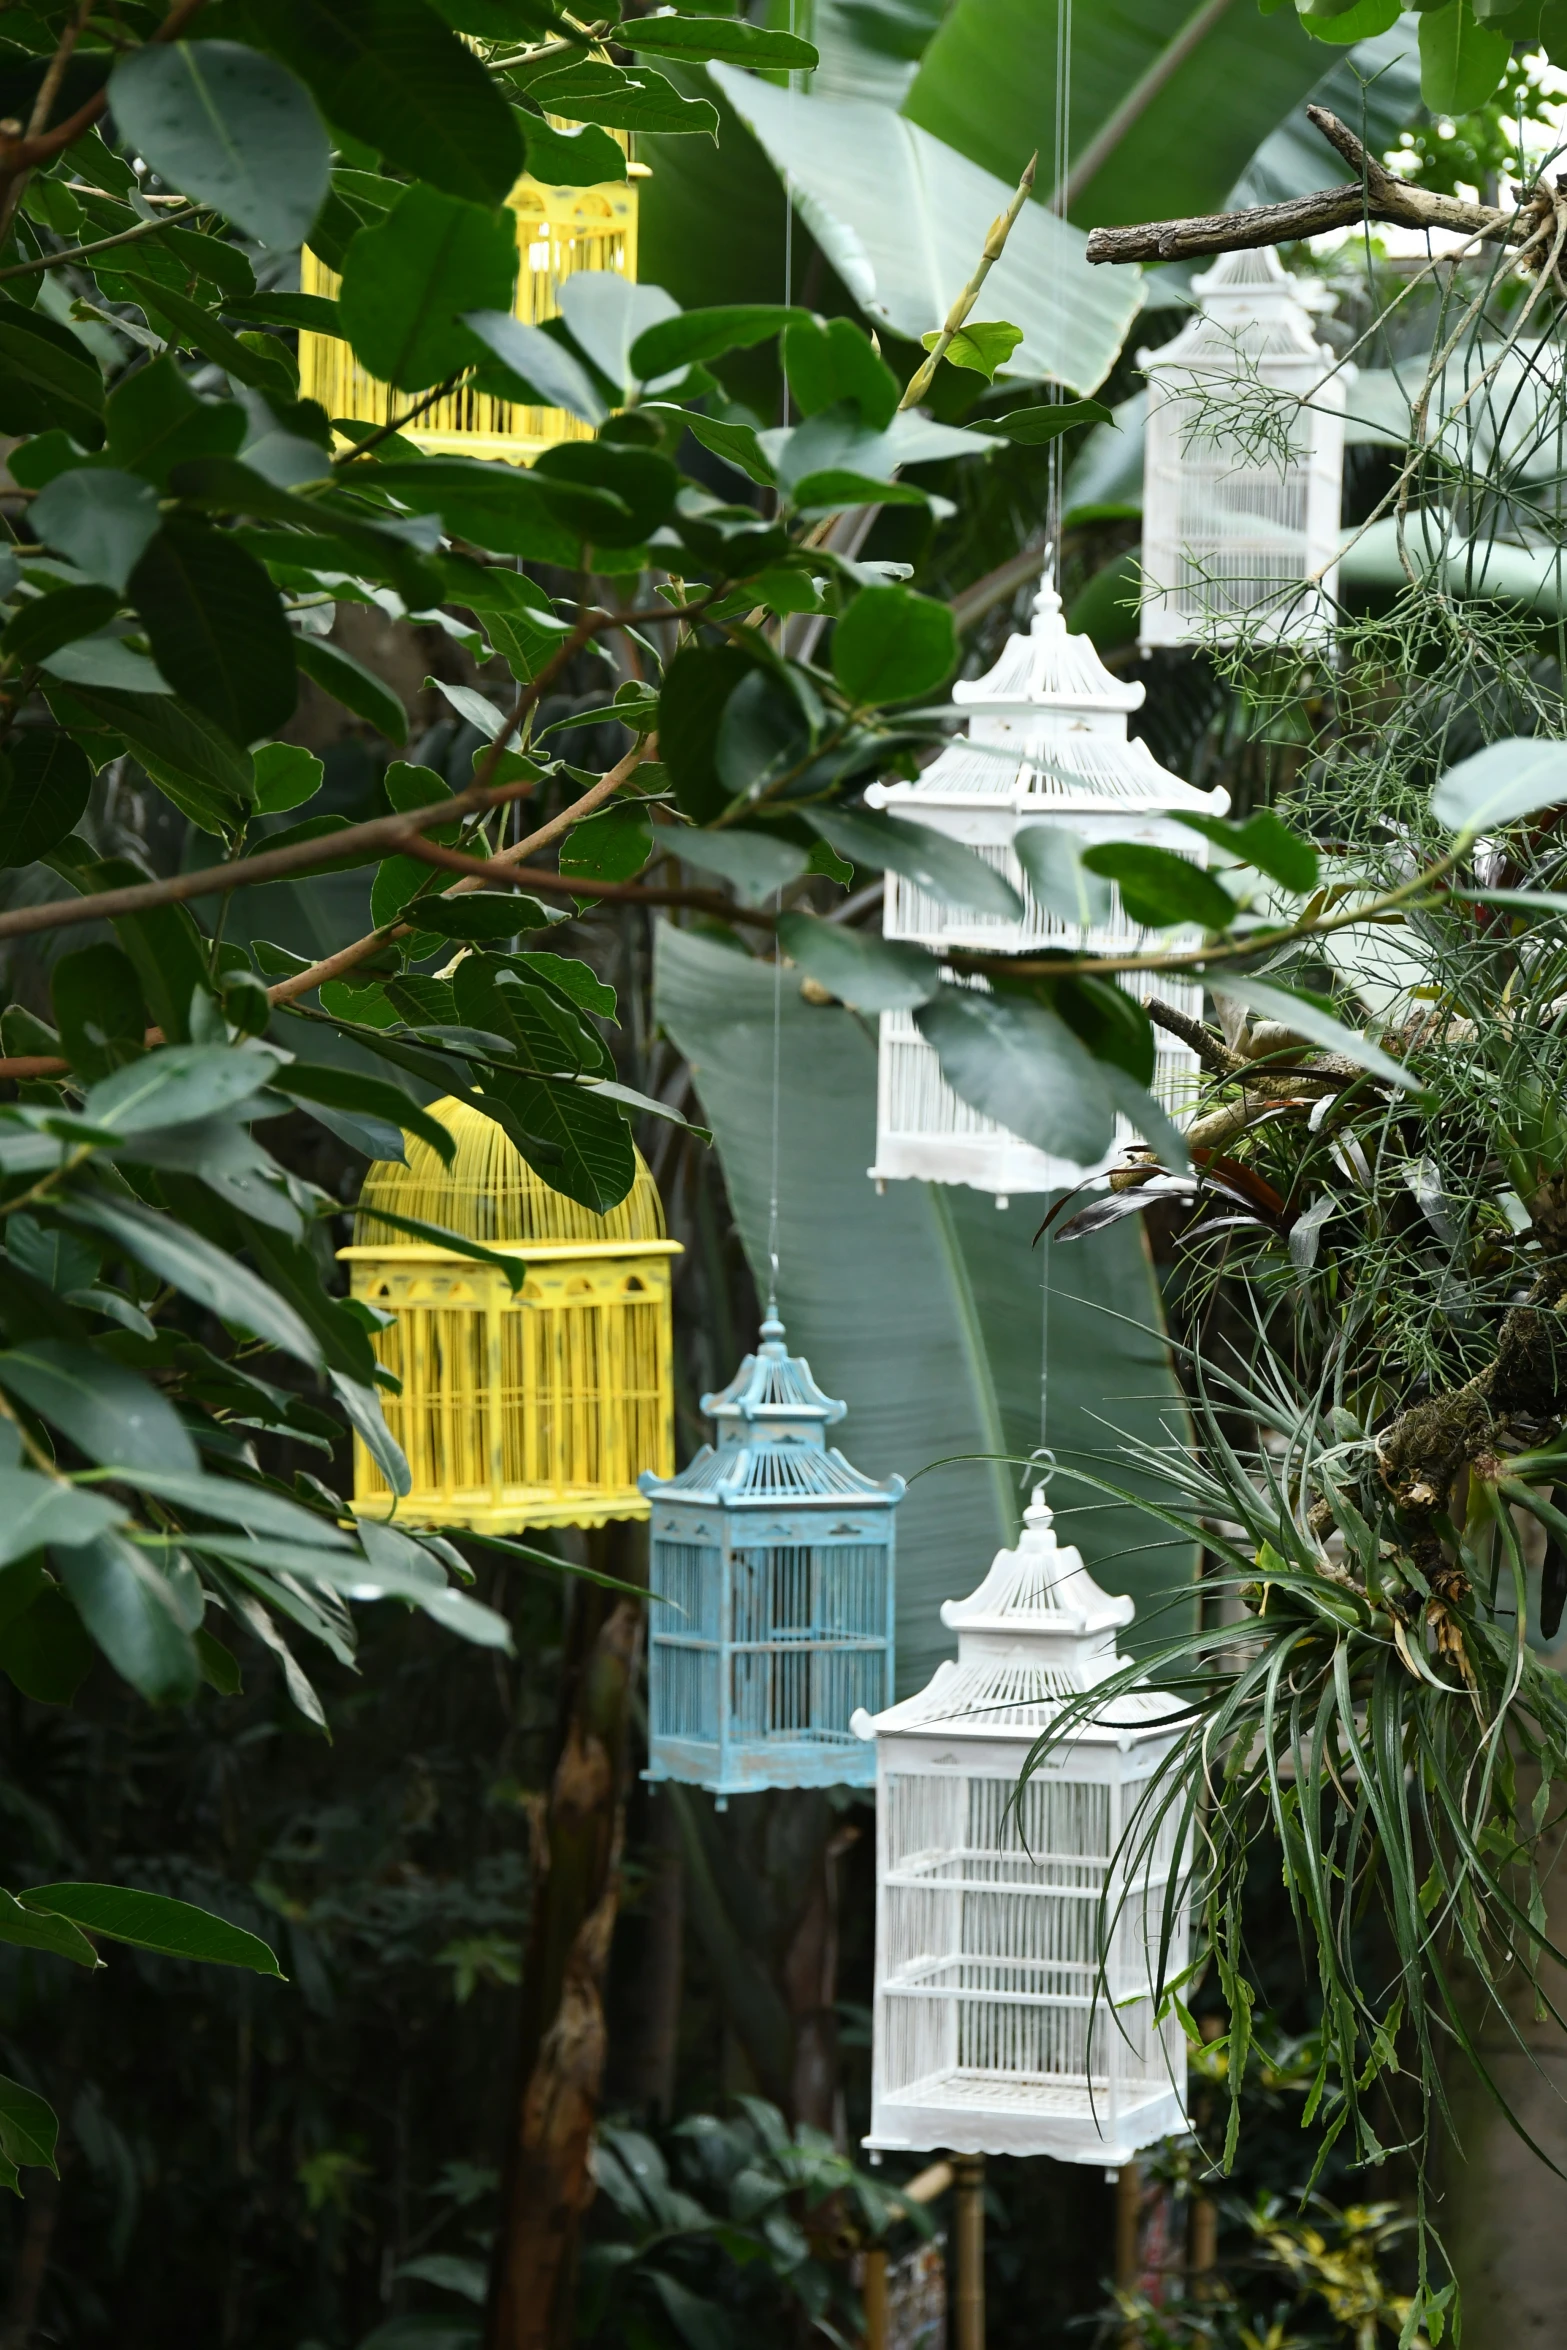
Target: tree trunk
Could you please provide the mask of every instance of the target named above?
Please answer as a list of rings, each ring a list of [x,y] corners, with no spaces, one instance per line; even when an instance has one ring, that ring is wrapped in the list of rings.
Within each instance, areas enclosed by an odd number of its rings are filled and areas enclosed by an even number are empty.
[[[492,2261],[485,2350],[568,2350],[573,2337],[576,2264],[581,2220],[594,2194],[589,2160],[606,2050],[603,1992],[616,1911],[624,1810],[627,1728],[640,1650],[643,1609],[597,1586],[580,1581],[572,1586],[563,1674],[558,1756],[543,1826],[545,1865],[537,1884],[521,1990],[515,2116],[504,2169],[500,2228]],[[618,1524],[589,1539],[592,1563],[625,1580],[637,1557],[635,1529]]]

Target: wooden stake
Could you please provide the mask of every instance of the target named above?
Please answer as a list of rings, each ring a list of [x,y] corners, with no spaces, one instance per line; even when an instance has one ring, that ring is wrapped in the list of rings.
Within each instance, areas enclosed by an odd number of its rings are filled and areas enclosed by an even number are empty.
[[[951,2161],[954,2180],[954,2210],[955,2270],[953,2304],[953,2350],[985,2350],[986,2333],[984,2275],[985,2234],[984,2211],[984,2156],[954,2156]]]

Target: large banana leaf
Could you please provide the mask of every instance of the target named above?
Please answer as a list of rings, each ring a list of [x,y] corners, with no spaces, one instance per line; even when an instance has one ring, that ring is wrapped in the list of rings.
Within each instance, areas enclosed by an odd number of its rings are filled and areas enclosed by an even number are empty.
[[[906,340],[936,330],[977,265],[988,230],[1009,199],[1029,150],[1026,146],[1000,179],[890,108],[867,100],[829,100],[784,89],[741,70],[718,65],[710,78],[789,182],[800,215],[861,310]],[[1092,393],[1108,374],[1142,299],[1138,273],[1088,267],[1083,232],[1060,223],[1040,205],[1026,205],[984,290],[984,316],[1012,321],[1025,337],[1007,363],[1012,376],[1056,379],[1078,393]]]
[[[1073,203],[1072,218],[1085,226],[1217,211],[1261,142],[1304,101],[1324,72],[1324,51],[1305,35],[1289,5],[1263,18],[1251,0],[1231,0],[1174,67]],[[903,108],[910,119],[994,174],[1014,176],[1033,149],[1050,154],[1055,105],[1056,0],[958,0],[925,53]],[[1170,60],[1193,18],[1192,0],[1098,0],[1073,12],[1070,153],[1079,158],[1132,92]]]
[[[838,1439],[854,1463],[873,1475],[913,1474],[949,1454],[1027,1453],[1039,1442],[1043,1264],[1050,1265],[1048,1439],[1061,1461],[1123,1479],[1117,1432],[1157,1443],[1185,1423],[1160,1328],[1157,1294],[1135,1219],[1081,1243],[1036,1250],[1032,1241],[1048,1202],[1017,1198],[999,1212],[987,1194],[902,1182],[878,1197],[865,1172],[874,1153],[876,1054],[873,1029],[845,1009],[807,1005],[787,972],[781,994],[780,1301],[792,1346],[807,1355],[821,1383],[850,1406]],[[774,984],[771,967],[704,937],[666,926],[658,933],[656,1016],[689,1061],[758,1286],[766,1289]],[[938,1620],[940,1600],[970,1591],[1002,1542],[1014,1540],[1025,1483],[1017,1469],[975,1460],[917,1477],[899,1511],[898,1537],[898,1683],[901,1694],[921,1686],[954,1642]],[[1137,1597],[1144,1637],[1172,1631],[1184,1620],[1194,1563],[1186,1545],[1164,1548],[1158,1522],[1061,1478],[1053,1489],[1065,1539],[1076,1541],[1105,1587]]]

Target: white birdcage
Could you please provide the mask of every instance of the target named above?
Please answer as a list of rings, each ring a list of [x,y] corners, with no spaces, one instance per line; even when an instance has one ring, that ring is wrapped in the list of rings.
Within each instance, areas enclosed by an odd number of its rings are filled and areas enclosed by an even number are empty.
[[[1230,806],[1227,792],[1198,790],[1159,765],[1145,741],[1127,737],[1127,717],[1142,705],[1145,688],[1113,678],[1088,637],[1070,634],[1048,572],[1034,603],[1030,634],[1012,636],[990,673],[954,686],[953,701],[970,712],[969,725],[913,783],[872,785],[867,802],[917,821],[973,849],[1009,881],[1024,903],[1021,919],[986,913],[941,902],[902,874],[886,873],[883,935],[941,949],[1021,955],[1064,946],[1125,955],[1154,937],[1131,922],[1113,889],[1109,919],[1091,930],[1067,924],[1039,903],[1015,853],[1016,834],[1033,824],[1060,824],[1087,844],[1149,842],[1204,865],[1208,843],[1176,820],[1180,812],[1221,817]],[[875,1180],[910,1178],[969,1185],[1002,1197],[1075,1185],[1099,1172],[1042,1151],[969,1106],[953,1092],[909,1011],[881,1015]],[[1157,1029],[1154,1095],[1178,1123],[1190,1114],[1201,1083],[1196,1055],[1174,1036]],[[1155,994],[1194,1019],[1201,1015],[1201,985],[1137,973],[1121,981],[1140,1002]],[[1107,1167],[1133,1130],[1122,1122]]]
[[[1075,1548],[1059,1547],[1040,1489],[1027,1512],[1019,1547],[1001,1551],[976,1592],[941,1609],[960,1646],[920,1694],[853,1726],[876,1744],[878,1821],[876,1970],[870,2147],[1038,2155],[1119,2167],[1143,2147],[1185,2129],[1185,2041],[1177,2020],[1155,2012],[1161,1923],[1174,1886],[1164,1974],[1173,1981],[1186,1965],[1185,1864],[1172,1814],[1150,1835],[1129,1824],[1180,1735],[1171,1699],[1145,1688],[1122,1694],[1076,1725],[1020,1789],[1024,1759],[1067,1701],[1118,1670],[1114,1636],[1134,1615],[1133,1602],[1101,1591]]]
[[[1138,355],[1148,379],[1142,560],[1145,585],[1139,632],[1143,648],[1243,636],[1298,643],[1322,636],[1331,628],[1337,581],[1346,390],[1355,373],[1316,339],[1300,281],[1285,271],[1273,248],[1229,254],[1192,283],[1201,305],[1170,344]]]

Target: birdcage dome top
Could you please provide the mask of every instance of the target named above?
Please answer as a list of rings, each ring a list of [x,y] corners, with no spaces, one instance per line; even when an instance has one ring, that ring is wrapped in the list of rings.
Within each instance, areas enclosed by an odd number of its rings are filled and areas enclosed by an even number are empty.
[[[661,1201],[647,1166],[638,1152],[633,1187],[624,1200],[601,1216],[556,1191],[528,1165],[500,1125],[469,1102],[451,1096],[431,1103],[427,1114],[448,1130],[456,1147],[448,1167],[431,1144],[412,1134],[406,1138],[407,1162],[381,1161],[371,1165],[362,1188],[355,1225],[355,1246],[396,1247],[410,1237],[377,1215],[379,1208],[492,1245],[659,1244],[668,1249]]]
[[[1060,597],[1048,570],[1034,599],[1029,633],[1011,635],[996,663],[983,677],[954,684],[953,703],[977,712],[1021,710],[1032,712],[1042,705],[1127,714],[1139,708],[1146,696],[1143,684],[1119,682],[1104,665],[1090,637],[1068,631]]]
[[[1155,352],[1139,354],[1139,364],[1151,368],[1188,366],[1194,363],[1233,368],[1253,358],[1331,359],[1332,353],[1318,341],[1300,280],[1285,269],[1272,247],[1223,255],[1215,267],[1192,280],[1199,305],[1172,341]]]
[[[1115,1632],[1134,1618],[1133,1601],[1110,1596],[1095,1583],[1076,1547],[1059,1545],[1041,1487],[1032,1498],[1017,1547],[999,1550],[983,1582],[965,1599],[942,1604],[942,1621],[959,1635],[959,1657],[942,1663],[924,1690],[875,1716],[859,1713],[851,1725],[863,1737],[910,1732],[982,1738],[1026,1732],[1032,1738],[1048,1728],[1066,1702],[1085,1693],[1125,1665],[1115,1651]],[[1115,1742],[1170,1725],[1171,1699],[1159,1691],[1135,1689],[1112,1698],[1072,1733],[1082,1742]]]
[[[771,1306],[761,1328],[759,1345],[724,1389],[702,1397],[702,1409],[717,1423],[718,1445],[705,1447],[672,1480],[642,1479],[642,1491],[659,1496],[709,1497],[729,1505],[746,1500],[773,1505],[819,1501],[834,1504],[894,1504],[906,1488],[901,1476],[879,1482],[857,1469],[835,1448],[825,1444],[824,1428],[845,1416],[847,1405],[826,1395],[812,1376],[808,1362],[787,1352],[783,1324]]]

